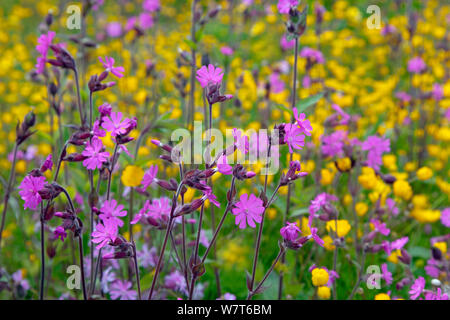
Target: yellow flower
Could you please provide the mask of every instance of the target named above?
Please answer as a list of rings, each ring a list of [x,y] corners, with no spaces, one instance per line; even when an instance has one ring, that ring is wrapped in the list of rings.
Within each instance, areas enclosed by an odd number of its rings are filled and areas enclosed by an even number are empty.
[[[401,180],[397,180],[393,185],[394,194],[398,197],[402,198],[402,199],[407,201],[408,200],[412,197],[413,193],[412,189],[408,182],[406,181]]]
[[[334,174],[334,173],[329,170],[325,169],[322,169],[321,172],[321,181],[320,181],[323,186],[329,185],[333,182]]]
[[[379,293],[381,294],[377,294],[375,297],[375,300],[391,300],[390,296],[388,294],[384,293]]]
[[[140,185],[143,177],[144,176],[144,172],[142,168],[132,165],[128,165],[123,172],[121,178],[122,183],[126,186],[131,187],[136,187]]]
[[[423,181],[426,180],[430,179],[433,175],[433,171],[428,167],[427,168],[426,166],[421,168],[416,172],[417,176],[418,179]]]
[[[322,299],[329,299],[331,295],[331,289],[328,287],[324,286],[320,286],[319,288],[318,286],[317,293],[318,297]]]
[[[366,189],[370,189],[374,188],[377,182],[377,178],[373,169],[369,167],[363,167],[362,169],[362,173],[358,178],[358,182]]]
[[[343,158],[336,160],[336,166],[341,172],[345,172],[350,170],[352,166],[352,162],[350,158],[348,157],[344,157],[346,158]]]
[[[325,249],[329,251],[333,251],[335,249],[335,245],[333,245],[333,239],[328,235],[327,235],[323,237],[324,245]]]
[[[321,268],[314,268],[312,271],[312,281],[313,285],[318,287],[323,286],[328,283],[329,278],[329,274],[328,273],[325,269]]]
[[[345,237],[351,229],[351,226],[347,220],[341,219],[343,220],[337,220],[337,233],[338,237]],[[331,220],[326,223],[326,227],[327,231],[331,231],[336,232],[336,222],[335,220]]]
[[[434,247],[440,250],[443,255],[444,253],[444,256],[447,252],[447,243],[443,241],[442,242],[438,242],[434,243],[433,247]]]
[[[277,210],[273,208],[269,208],[267,211],[267,215],[269,220],[274,220],[277,214]]]
[[[368,205],[366,203],[362,202],[358,202],[357,204],[356,202],[355,209],[358,216],[363,216],[367,213],[368,209]]]

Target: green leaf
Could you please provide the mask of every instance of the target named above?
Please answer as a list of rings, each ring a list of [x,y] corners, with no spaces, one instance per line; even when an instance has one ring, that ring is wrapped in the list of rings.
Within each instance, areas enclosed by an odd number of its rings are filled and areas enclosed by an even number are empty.
[[[185,39],[184,41],[191,49],[196,50],[197,50],[197,44],[193,41],[189,39]]]
[[[308,108],[311,106],[315,105],[324,95],[324,93],[322,92],[320,93],[301,100],[297,103],[296,107],[297,107],[299,113],[303,112]]]
[[[422,247],[417,246],[410,249],[409,252],[412,257],[417,257],[425,259],[428,259],[430,256],[430,251],[428,248]]]
[[[297,210],[296,210],[293,212],[292,213],[289,217],[292,218],[301,216],[309,213],[309,208],[302,208]]]

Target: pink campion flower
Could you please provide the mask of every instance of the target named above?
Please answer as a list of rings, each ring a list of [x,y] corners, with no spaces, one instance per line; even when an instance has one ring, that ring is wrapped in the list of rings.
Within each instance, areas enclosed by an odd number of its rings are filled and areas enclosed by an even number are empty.
[[[107,72],[111,72],[114,75],[119,78],[123,77],[123,74],[122,74],[125,70],[122,66],[116,67],[114,65],[115,61],[114,58],[106,56],[105,57],[103,61],[102,57],[98,57],[100,62],[104,65],[103,66]]]
[[[53,166],[52,155],[53,154],[49,154],[39,170],[43,173],[49,170],[51,171]]]
[[[386,223],[382,223],[381,221],[374,219],[372,219],[371,222],[373,224],[375,231],[385,236],[389,235],[390,231],[391,230],[386,227]]]
[[[110,293],[111,299],[116,300],[118,299],[123,300],[136,300],[138,295],[136,291],[132,289],[132,282],[128,281],[123,281],[118,279],[112,283]]]
[[[83,150],[82,155],[88,158],[83,161],[83,166],[90,170],[100,169],[104,163],[108,161],[108,157],[110,156],[109,152],[103,151],[104,147],[102,142],[97,136],[93,136],[91,142],[87,141],[85,150]]]
[[[106,200],[100,210],[101,214],[100,213],[99,217],[102,221],[109,220],[114,224],[115,224],[120,227],[124,226],[124,222],[118,217],[123,217],[127,215],[127,211],[122,209],[125,207],[121,204],[118,205],[117,201],[114,199],[110,200]]]
[[[107,103],[104,103],[98,107],[98,110],[100,114],[102,117],[109,116],[110,116],[112,111],[112,107],[111,104]]]
[[[425,287],[425,280],[424,278],[420,276],[421,277],[417,278],[411,287],[411,290],[409,291],[410,297],[410,299],[415,300],[420,296],[423,291]]]
[[[106,25],[106,32],[109,37],[114,38],[120,37],[122,34],[122,26],[120,22],[111,22]]]
[[[431,93],[433,98],[434,99],[438,101],[442,99],[444,95],[444,93],[443,86],[437,83],[436,82],[433,86]]]
[[[306,115],[303,113],[301,113],[299,114],[298,110],[295,106],[293,110],[295,120],[297,125],[305,135],[310,136],[313,129],[308,119],[306,119]]]
[[[442,210],[441,215],[441,223],[445,226],[450,228],[450,207],[449,207]]]
[[[67,236],[67,234],[65,230],[62,226],[57,226],[53,233],[56,239],[60,238],[63,243],[64,241],[64,240]]]
[[[288,14],[291,8],[291,7],[295,7],[298,6],[298,0],[279,0],[277,6],[278,11],[282,14]]]
[[[227,161],[227,157],[226,156],[222,154],[218,159],[217,162],[217,170],[221,173],[225,175],[233,174],[232,173],[233,169],[232,166],[229,165]]]
[[[301,129],[295,125],[288,123],[289,124],[285,124],[285,131],[284,142],[288,144],[290,153],[293,153],[293,149],[300,149],[300,150],[304,147],[305,141],[305,137],[303,133],[302,129]]]
[[[342,108],[338,105],[336,104],[332,104],[331,106],[341,118],[340,122],[339,120],[339,125],[347,125],[349,122],[351,118],[351,117],[348,113],[344,112]]]
[[[280,76],[278,72],[273,72],[269,77],[270,88],[270,92],[277,94],[278,93],[282,92],[285,88],[285,84],[280,78]]]
[[[92,130],[94,136],[99,137],[104,137],[106,136],[106,132],[102,129],[101,129],[100,125],[100,121],[97,119],[96,121],[95,119]]]
[[[382,153],[390,151],[390,140],[381,138],[375,135],[373,136],[369,136],[366,141],[362,142],[362,151],[368,151],[367,165],[375,170],[379,170],[382,163]]]
[[[220,48],[221,53],[226,56],[230,56],[233,55],[234,51],[231,47],[227,46],[224,46]]]
[[[247,224],[252,228],[256,227],[255,221],[257,223],[261,223],[262,219],[262,214],[264,211],[263,201],[259,198],[252,194],[249,195],[245,193],[240,196],[240,201],[235,204],[235,208],[232,209],[232,213],[236,216],[235,220],[235,224],[239,226],[240,230],[246,228]]]
[[[388,267],[386,263],[383,263],[381,267],[382,273],[382,277],[386,282],[387,285],[390,285],[393,281],[392,273],[390,271],[389,273]]]
[[[425,269],[427,275],[434,278],[438,278],[440,273],[439,266],[439,261],[437,261],[432,258],[427,261],[427,264],[424,269]]]
[[[437,292],[436,293],[430,292],[426,292],[425,295],[425,300],[449,300],[449,297],[447,293],[442,294],[442,292],[441,288],[437,288]]]
[[[217,201],[217,197],[213,194],[211,189],[210,189],[203,191],[204,196],[203,197],[208,200],[216,206],[216,207],[220,207],[220,203]]]
[[[233,132],[232,132],[234,139],[236,147],[236,148],[244,154],[247,154],[249,151],[249,140],[248,136],[243,135],[241,130],[239,130],[235,128],[233,128]]]
[[[322,136],[322,151],[323,155],[333,157],[331,156],[336,156],[341,154],[343,153],[344,141],[347,137],[347,133],[345,131],[339,130],[338,130],[327,136]]]
[[[414,57],[408,61],[408,65],[407,68],[408,72],[413,73],[420,73],[424,71],[427,67],[425,63],[421,57]]]
[[[150,12],[154,12],[160,9],[161,5],[160,4],[160,0],[144,0],[142,6],[144,10]]]
[[[285,226],[280,229],[280,233],[285,240],[290,241],[295,241],[298,237],[301,232],[300,228],[298,227],[296,223],[291,223],[287,222]]]
[[[36,49],[40,54],[40,55],[37,59],[36,70],[38,74],[42,74],[44,70],[47,57],[48,50],[56,34],[54,31],[48,31],[47,34],[41,34],[37,40],[38,44],[36,45]]]
[[[148,186],[150,186],[153,181],[157,180],[156,178],[158,170],[158,166],[156,165],[151,165],[149,169],[145,172],[141,183],[143,187],[144,190],[148,188]]]
[[[111,112],[111,113],[110,117],[103,117],[102,120],[102,126],[106,131],[110,132],[112,137],[126,133],[129,125],[129,120],[130,119],[126,118],[122,120],[123,114],[120,112]]]
[[[93,239],[91,241],[96,244],[98,244],[95,249],[100,249],[102,248],[111,242],[113,242],[117,239],[118,233],[118,228],[117,224],[113,223],[111,219],[107,219],[97,224],[93,233],[92,231],[92,237]]]
[[[163,197],[159,199],[153,199],[151,203],[147,199],[143,207],[130,223],[135,224],[143,218],[150,218],[157,222],[162,220],[167,221],[170,214],[171,208],[169,198]]]
[[[312,81],[310,76],[309,75],[305,75],[302,80],[302,86],[305,88],[309,88],[311,85],[311,81]]]
[[[406,103],[410,101],[411,100],[411,96],[407,93],[402,91],[401,92],[397,92],[395,95],[395,97],[402,101],[404,103]]]
[[[140,14],[138,18],[140,27],[144,30],[147,30],[154,26],[154,22],[153,17],[150,13],[144,12]]]
[[[381,35],[385,36],[389,34],[393,34],[393,33],[397,32],[397,28],[395,26],[388,24],[386,24],[384,28],[381,31]]]
[[[311,232],[311,234],[307,237],[310,239],[312,238],[319,246],[324,247],[324,240],[323,240],[319,237],[317,233],[318,229],[313,227],[314,228],[310,228]]]
[[[133,219],[130,223],[130,224],[134,224],[138,223],[141,219],[147,216],[150,205],[150,201],[148,200],[146,200],[143,207],[139,212],[137,215],[135,215]]]
[[[42,189],[44,189],[46,177],[42,176],[36,177],[35,176],[27,175],[20,184],[19,189],[19,194],[24,201],[24,207],[25,211],[28,208],[34,211],[38,206],[41,203],[42,199],[39,193]]]
[[[196,78],[200,83],[201,87],[204,88],[208,86],[210,84],[220,84],[223,78],[224,74],[221,68],[215,68],[211,63],[207,66],[209,67],[203,66],[198,70],[197,69],[197,74]]]
[[[386,199],[386,203],[387,207],[392,214],[392,215],[397,216],[399,214],[399,210],[396,206],[395,200],[391,198],[387,198],[389,199]]]
[[[316,63],[321,64],[325,63],[325,60],[323,55],[321,51],[317,50],[307,47],[306,47],[301,50],[300,55],[301,57],[306,58],[312,62],[310,63]]]
[[[187,287],[185,278],[181,272],[177,270],[176,270],[164,277],[164,279],[165,287],[169,289],[181,292],[185,292]]]
[[[293,49],[295,46],[295,41],[294,39],[290,40],[287,39],[286,35],[283,35],[280,41],[280,45],[283,51],[284,49],[285,51]]]
[[[325,193],[321,193],[314,198],[310,203],[309,210],[310,215],[313,215],[319,211],[323,206],[331,201],[338,201],[338,199],[336,196],[323,192]]]

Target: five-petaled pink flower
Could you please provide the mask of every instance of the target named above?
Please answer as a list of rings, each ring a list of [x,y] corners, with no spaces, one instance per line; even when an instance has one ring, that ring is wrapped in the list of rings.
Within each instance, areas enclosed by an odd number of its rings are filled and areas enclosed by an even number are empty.
[[[158,166],[156,165],[151,165],[149,169],[145,172],[141,183],[143,187],[144,190],[148,188],[153,181],[157,180],[156,177],[158,170]]]
[[[220,84],[224,75],[222,69],[218,67],[219,68],[215,68],[211,63],[207,66],[209,67],[203,66],[198,70],[197,71],[197,75],[196,77],[198,81],[199,81],[202,88],[206,87],[210,84]]]
[[[38,206],[41,203],[42,199],[39,193],[44,187],[46,178],[44,176],[34,177],[36,176],[27,175],[20,184],[19,189],[20,189],[19,194],[24,201],[24,209],[28,209],[35,210]]]
[[[288,14],[290,10],[291,7],[294,7],[298,5],[298,0],[279,0],[277,5],[278,11],[282,14]]]
[[[306,119],[306,115],[303,113],[299,113],[297,108],[293,108],[294,116],[297,125],[305,135],[310,136],[313,129],[308,119]]]
[[[98,244],[96,248],[96,249],[100,249],[102,248],[111,242],[114,242],[117,238],[118,233],[118,229],[117,224],[113,223],[110,219],[105,219],[102,225],[102,223],[98,223],[95,228],[96,229],[92,234],[93,239],[91,241],[94,243]]]
[[[62,226],[58,226],[54,231],[54,235],[56,239],[60,238],[63,243],[64,241],[64,240],[67,236],[67,234],[65,230]]]
[[[222,154],[218,159],[217,162],[217,170],[221,173],[225,175],[227,175],[231,174],[233,170],[232,166],[228,164],[226,156]]]
[[[82,153],[82,155],[88,157],[83,161],[83,165],[89,170],[101,169],[103,163],[107,162],[109,156],[110,156],[109,152],[103,151],[103,144],[101,140],[95,135],[90,142],[88,141],[85,149]]]
[[[41,34],[37,41],[39,43],[36,45],[36,49],[40,54],[41,55],[37,58],[36,71],[39,74],[43,73],[45,66],[48,50],[55,36],[55,32],[49,30],[47,34]]]
[[[296,149],[302,149],[305,143],[305,137],[303,133],[302,129],[301,129],[295,125],[289,123],[285,125],[285,131],[284,142],[288,144],[290,153],[293,153],[293,148]]]
[[[118,205],[116,199],[111,199],[113,200],[106,200],[100,210],[101,214],[100,213],[99,217],[102,221],[109,220],[114,224],[120,227],[124,226],[124,222],[118,217],[123,217],[127,215],[127,211],[122,209],[125,207],[121,204]]]
[[[118,279],[112,283],[110,292],[109,292],[111,296],[111,299],[116,300],[118,299],[123,300],[136,300],[137,298],[137,293],[136,291],[132,289],[132,283],[129,281],[123,281]]]
[[[410,297],[410,299],[415,300],[418,298],[423,291],[425,287],[425,280],[424,278],[420,276],[420,277],[416,279],[414,283],[411,287],[411,290],[409,291]]]
[[[301,232],[301,231],[297,225],[296,223],[291,223],[287,222],[286,226],[285,226],[280,229],[280,233],[285,240],[290,241],[295,241],[298,237]]]
[[[241,130],[239,130],[235,128],[233,128],[233,132],[232,132],[235,142],[236,148],[244,154],[247,154],[249,151],[249,140],[248,136],[243,135]]]
[[[125,70],[122,66],[116,67],[114,65],[115,61],[114,58],[106,56],[105,57],[104,61],[101,56],[100,58],[99,56],[99,60],[103,65],[103,66],[107,72],[111,72],[114,75],[119,78],[123,77],[123,74],[122,74]]]
[[[123,116],[121,112],[111,112],[111,113],[110,117],[103,117],[102,120],[102,127],[109,132],[111,132],[111,136],[113,137],[126,133],[129,125],[129,123],[130,119],[126,118],[122,121]]]
[[[257,223],[261,223],[262,219],[262,214],[264,211],[263,201],[259,198],[252,194],[249,195],[245,193],[240,196],[240,201],[235,204],[235,208],[232,209],[232,213],[236,216],[235,220],[235,224],[239,226],[240,230],[246,228],[247,224],[252,228],[256,227],[255,221]]]

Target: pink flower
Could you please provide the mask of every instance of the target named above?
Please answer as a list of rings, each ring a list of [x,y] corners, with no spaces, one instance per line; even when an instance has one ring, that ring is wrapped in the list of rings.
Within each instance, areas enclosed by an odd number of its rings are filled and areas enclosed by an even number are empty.
[[[269,78],[270,86],[270,91],[276,94],[282,92],[285,88],[285,83],[281,80],[278,72],[275,72],[271,74]]]
[[[48,31],[47,34],[41,34],[37,40],[38,44],[36,45],[36,49],[40,54],[40,55],[37,59],[36,70],[38,74],[39,74],[43,73],[45,66],[48,50],[55,36],[55,32],[51,31]]]
[[[437,288],[437,292],[435,293],[431,292],[427,292],[425,295],[425,300],[449,300],[448,294],[446,293],[442,294],[441,288]]]
[[[200,83],[201,87],[204,88],[208,86],[210,84],[220,84],[224,75],[221,68],[215,68],[211,63],[207,66],[209,67],[203,66],[198,70],[197,69],[197,74],[196,78]]]
[[[313,129],[311,125],[309,120],[306,119],[306,115],[303,113],[299,114],[298,111],[298,109],[294,107],[293,111],[294,113],[294,117],[297,122],[297,125],[305,135],[310,136]]]
[[[226,56],[230,56],[233,55],[234,51],[231,47],[225,46],[224,46],[220,48],[221,53]]]
[[[233,128],[233,134],[232,132],[235,142],[236,148],[242,152],[243,154],[247,154],[249,151],[249,140],[247,136],[243,135],[242,136],[242,131],[235,128]]]
[[[112,283],[110,292],[111,299],[116,300],[118,299],[123,300],[136,300],[137,298],[137,293],[136,291],[132,289],[132,282],[128,281],[117,280]]]
[[[143,185],[143,189],[146,190],[155,179],[158,171],[158,166],[156,165],[151,165],[149,169],[145,172],[141,183]]]
[[[291,223],[287,222],[285,226],[280,229],[280,233],[285,240],[290,241],[295,241],[298,237],[301,232],[301,231],[297,225],[295,224],[297,223]]]
[[[154,24],[154,22],[153,18],[151,14],[146,12],[144,12],[139,15],[139,25],[140,25],[142,29],[146,30],[151,28]]]
[[[106,116],[110,116],[112,111],[112,106],[108,103],[104,103],[98,107],[98,110],[100,114],[102,117]]]
[[[217,170],[221,173],[227,175],[231,174],[233,169],[232,166],[229,165],[227,161],[227,157],[226,156],[222,154],[218,159],[217,162]]]
[[[374,135],[375,136],[368,136],[367,140],[362,143],[362,151],[368,151],[367,163],[369,167],[371,167],[376,170],[379,170],[382,163],[382,153],[390,151],[390,139],[384,139]]]
[[[211,189],[207,189],[209,190],[205,190],[204,193],[203,192],[205,198],[207,199],[217,207],[220,207],[220,203],[216,200],[218,198],[213,194]]]
[[[309,236],[308,237],[313,239],[319,246],[324,247],[324,240],[323,240],[319,237],[317,233],[318,229],[319,228],[310,228],[311,232],[311,235]]]
[[[296,149],[302,149],[304,145],[304,141],[305,137],[303,134],[303,130],[294,125],[289,123],[285,125],[285,131],[284,142],[288,144],[290,153],[293,153],[293,148]]]
[[[120,22],[110,22],[112,23],[108,23],[106,27],[106,33],[107,33],[109,37],[114,38],[120,37],[122,34],[122,26]]]
[[[321,64],[325,63],[325,60],[323,56],[322,52],[319,51],[308,47],[306,47],[301,50],[300,55],[301,57],[309,59],[312,63],[316,63]]]
[[[374,219],[372,219],[371,222],[374,226],[376,232],[378,232],[383,235],[385,236],[389,235],[390,231],[391,230],[386,227],[386,223],[383,223],[378,220]]]
[[[295,41],[294,39],[290,40],[287,39],[286,35],[283,35],[283,36],[280,41],[280,45],[283,50],[290,50],[294,48],[295,46]]]
[[[346,140],[347,135],[346,131],[338,130],[327,136],[322,136],[322,151],[325,156],[334,156],[343,153],[344,141],[345,138]]]
[[[109,152],[104,152],[104,147],[102,141],[96,136],[94,136],[91,141],[86,143],[86,147],[82,154],[83,156],[88,157],[83,161],[83,165],[89,170],[101,169],[103,163],[107,162],[109,156],[110,156]]]
[[[111,242],[114,242],[117,238],[118,233],[118,229],[117,224],[113,223],[110,219],[105,219],[102,225],[102,223],[98,223],[95,228],[96,229],[92,234],[93,239],[91,241],[94,243],[98,244],[96,248],[96,249],[100,249],[102,248]]]
[[[105,220],[109,220],[114,224],[120,227],[124,226],[124,222],[118,217],[123,217],[127,215],[127,211],[123,210],[124,206],[120,204],[121,205],[117,205],[117,201],[114,199],[110,200],[106,200],[100,210],[101,214],[99,216],[100,219],[105,222]]]
[[[296,7],[298,4],[298,0],[279,0],[277,5],[278,11],[282,14],[288,14],[291,7]]]
[[[418,57],[415,57],[410,60],[409,60],[407,68],[410,73],[420,73],[425,70],[427,66],[426,65],[422,58]]]
[[[423,291],[425,287],[425,280],[424,278],[420,276],[420,277],[416,279],[414,283],[411,287],[411,290],[409,291],[410,297],[410,299],[415,300],[418,298]]]
[[[450,228],[450,206],[449,208],[445,208],[441,213],[441,223],[445,226]]]
[[[60,238],[63,243],[64,241],[64,240],[67,236],[67,234],[62,226],[58,226],[54,231],[54,235],[56,239]]]
[[[19,194],[24,201],[25,201],[24,205],[24,209],[28,209],[35,210],[38,206],[41,203],[42,199],[39,193],[44,187],[46,178],[43,176],[35,177],[30,175],[26,175],[19,187]]]
[[[381,265],[382,274],[382,278],[386,281],[387,285],[390,285],[392,282],[393,281],[392,274],[393,273],[389,272],[388,267],[386,263],[385,263]]]
[[[152,12],[156,11],[160,9],[160,0],[144,0],[143,4],[142,6],[145,11]]]
[[[103,66],[107,72],[111,72],[114,75],[119,78],[123,77],[124,68],[122,66],[118,67],[114,67],[115,60],[111,57],[105,56],[105,60],[102,59],[102,57],[99,57],[99,61],[103,64]]]
[[[236,207],[232,209],[232,213],[236,216],[235,223],[241,229],[246,228],[247,223],[251,228],[255,228],[256,226],[255,222],[260,224],[262,220],[262,214],[264,211],[263,201],[254,195],[250,193],[250,197],[245,193],[240,196],[240,201],[235,204]]]
[[[111,116],[109,117],[104,117],[102,118],[103,124],[102,122],[102,127],[109,132],[111,132],[111,136],[113,137],[126,133],[129,125],[129,119],[126,118],[122,121],[123,116],[121,112],[111,112]]]
[[[49,154],[39,170],[43,173],[49,170],[51,171],[53,166],[52,155],[53,154]]]
[[[433,99],[438,100],[438,101],[442,99],[444,95],[443,86],[437,83],[436,82],[433,86],[432,91],[431,91]]]

